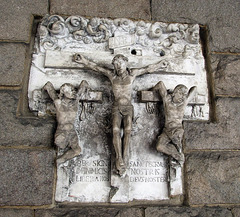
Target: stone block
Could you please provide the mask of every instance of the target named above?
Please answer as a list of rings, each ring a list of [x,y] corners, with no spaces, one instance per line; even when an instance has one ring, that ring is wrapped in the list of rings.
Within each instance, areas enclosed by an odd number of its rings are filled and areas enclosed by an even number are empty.
[[[169,0],[152,0],[152,17],[154,21],[172,22],[195,23],[209,26],[210,36],[210,45],[211,51],[224,51],[239,52],[240,50],[239,32],[240,24],[240,12],[239,14],[240,6],[240,2],[235,0],[209,0],[199,1],[185,0],[181,1]]]
[[[54,133],[53,128],[54,123],[50,121],[41,119],[34,119],[16,118],[16,114],[17,106],[19,98],[19,91],[6,91],[0,90],[0,117],[1,121],[0,126],[0,136],[1,140],[0,142],[0,146],[17,146],[21,145],[28,146],[51,146],[53,142],[53,137]]]
[[[127,217],[125,216],[130,217],[144,217],[144,210],[139,208],[126,208],[128,209],[123,209],[119,211],[119,213],[114,217]]]
[[[26,48],[25,45],[21,44],[5,43],[0,43],[0,60],[1,64],[0,71],[0,85],[20,85],[22,81],[24,69],[25,57]]]
[[[186,175],[188,200],[190,205],[217,204],[235,204],[240,203],[240,196],[239,198],[240,190],[239,186],[240,176],[240,151],[234,152],[202,152],[200,153],[196,152],[191,154],[186,157]]]
[[[239,86],[240,80],[240,56],[236,55],[212,55],[211,58],[213,73],[215,81],[215,94],[218,95],[236,96],[240,96],[240,90]]]
[[[17,205],[15,206],[26,205],[26,206],[33,205],[46,205],[52,203],[53,189],[53,178],[54,170],[53,166],[54,160],[54,152],[49,150],[34,150],[12,149],[0,149],[0,166],[1,170],[0,189],[0,205],[2,206]]]
[[[155,207],[147,207],[145,211],[145,217],[177,217],[175,216],[182,217],[203,216],[201,217],[209,216],[228,217],[232,217],[231,211],[226,208],[220,208],[216,207],[212,208],[204,208],[206,207],[200,208],[178,207],[169,207],[165,208]]]
[[[53,14],[76,15],[88,16],[93,17],[102,17],[123,18],[121,17],[140,19],[150,20],[151,16],[150,15],[150,2],[147,0],[141,0],[137,1],[131,0],[125,0],[119,1],[115,0],[109,1],[101,1],[89,0],[85,1],[71,0],[52,0],[50,7],[50,13]]]
[[[1,9],[0,18],[1,21],[0,26],[0,39],[5,40],[30,41],[29,40],[31,31],[32,15],[42,15],[42,16],[48,13],[48,0],[12,0],[8,1],[1,1],[0,5],[2,10]]]
[[[239,129],[240,127],[240,109],[239,111],[240,104],[240,100],[237,98],[219,98],[216,103],[217,117],[218,121],[217,123],[197,122],[184,122],[184,126],[185,134],[184,132],[185,140],[185,151],[189,150],[198,149],[198,150],[205,149],[217,149],[221,150],[234,149],[239,149],[240,139]]]
[[[232,209],[233,217],[240,217],[240,207],[237,207]]]
[[[33,217],[34,215],[34,210],[17,209],[0,209],[0,217]]]
[[[35,213],[35,217],[66,217],[64,216],[73,217],[88,217],[86,216],[97,217],[101,216],[104,217],[112,217],[118,215],[119,211],[118,209],[112,208],[107,208],[97,207],[93,208],[89,207],[90,208],[69,209],[65,208],[60,208],[41,210],[36,210]]]

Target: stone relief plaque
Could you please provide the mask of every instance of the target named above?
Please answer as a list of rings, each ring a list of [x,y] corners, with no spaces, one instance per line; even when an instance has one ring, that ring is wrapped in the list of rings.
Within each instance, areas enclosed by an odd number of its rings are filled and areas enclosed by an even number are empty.
[[[182,120],[208,120],[209,114],[208,92],[205,65],[199,37],[199,26],[179,23],[170,24],[159,22],[134,21],[127,19],[86,18],[81,16],[73,16],[65,18],[57,15],[44,17],[38,28],[32,59],[28,91],[29,107],[37,116],[55,115],[58,123],[55,135],[55,144],[58,148],[57,167],[57,183],[55,201],[60,202],[72,202],[127,203],[133,201],[154,201],[169,200],[183,193],[182,178],[182,172],[184,161],[184,156],[182,148],[182,139],[184,131],[182,124]]]

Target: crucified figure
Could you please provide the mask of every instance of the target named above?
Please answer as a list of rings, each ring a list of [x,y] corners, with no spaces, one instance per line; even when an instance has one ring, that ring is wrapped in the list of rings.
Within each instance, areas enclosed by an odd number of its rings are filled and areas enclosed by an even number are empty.
[[[158,141],[156,147],[157,151],[161,152],[170,156],[174,159],[180,164],[182,164],[184,160],[184,156],[182,152],[182,139],[184,131],[183,129],[182,122],[185,110],[188,103],[192,98],[196,91],[196,86],[192,87],[189,91],[185,85],[177,85],[174,90],[172,94],[169,94],[163,82],[161,80],[152,90],[158,90],[162,98],[163,102],[165,118],[165,123],[164,128],[162,134],[158,137]]]
[[[44,85],[43,90],[46,90],[53,101],[56,108],[56,116],[58,124],[57,129],[55,135],[55,143],[60,149],[64,149],[69,148],[64,154],[58,157],[57,162],[59,164],[63,163],[68,160],[79,155],[81,151],[81,149],[78,143],[78,138],[75,127],[75,123],[78,118],[78,112],[79,102],[82,98],[86,98],[90,89],[88,84],[84,79],[78,88],[77,92],[72,84],[67,83],[63,84],[60,88],[60,94],[58,95],[51,82],[48,82]]]
[[[113,92],[114,98],[114,102],[112,110],[113,126],[113,143],[116,154],[116,169],[121,176],[125,171],[126,167],[125,165],[126,159],[132,127],[133,111],[133,107],[131,103],[132,95],[132,88],[133,82],[136,77],[147,73],[151,73],[155,72],[159,70],[166,70],[168,66],[167,61],[163,60],[155,64],[149,65],[145,67],[141,68],[136,68],[128,69],[127,66],[128,58],[120,54],[116,55],[113,59],[112,62],[114,69],[103,67],[87,59],[80,54],[74,54],[73,60],[78,63],[84,65],[84,67],[88,68],[96,72],[101,73],[107,77],[111,81],[112,85]],[[123,130],[124,134],[123,143],[121,137],[121,126],[123,123]]]

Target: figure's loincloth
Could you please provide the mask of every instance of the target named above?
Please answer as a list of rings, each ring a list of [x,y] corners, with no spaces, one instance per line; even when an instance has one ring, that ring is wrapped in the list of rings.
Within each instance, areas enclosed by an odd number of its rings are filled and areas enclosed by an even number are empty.
[[[175,144],[180,144],[183,136],[184,131],[182,127],[178,127],[170,129],[168,128],[164,128],[162,134],[158,137],[165,138],[166,142],[167,140],[171,141]]]
[[[69,129],[67,130],[63,128],[65,127],[61,126],[57,128],[56,132],[54,138],[55,136],[55,143],[58,147],[62,148],[62,149],[67,147],[67,146],[72,144],[69,144],[73,141],[77,140],[77,134],[74,128]]]
[[[121,114],[123,116],[129,116],[133,117],[134,112],[133,107],[132,105],[116,105],[118,106],[113,106],[112,111],[113,116],[115,114]]]

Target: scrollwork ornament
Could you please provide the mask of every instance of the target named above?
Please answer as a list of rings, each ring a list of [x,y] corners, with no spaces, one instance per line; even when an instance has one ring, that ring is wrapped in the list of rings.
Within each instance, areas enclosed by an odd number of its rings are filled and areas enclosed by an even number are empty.
[[[73,33],[74,40],[75,39],[79,41],[83,41],[85,44],[89,44],[92,43],[92,39],[86,35],[88,34],[83,30],[80,30]]]
[[[93,41],[97,43],[101,43],[107,41],[108,41],[108,40],[110,36],[110,35],[106,26],[102,24],[100,25],[99,25],[98,29],[100,34],[99,37],[95,37],[94,36]]]
[[[83,41],[85,44],[89,44],[92,43],[92,39],[89,37],[83,37]]]
[[[132,30],[135,26],[133,22],[128,19],[124,18],[118,18],[120,19],[116,19],[115,18],[114,23],[117,27],[122,29],[123,31],[127,32],[131,32]]]
[[[162,34],[162,32],[161,23],[157,22],[153,24],[152,24],[149,30],[149,34],[148,34],[150,38],[159,38]]]
[[[47,50],[54,50],[59,49],[58,45],[57,45],[56,41],[54,41],[50,39],[46,39],[41,42],[41,43],[44,49]]]
[[[116,26],[114,24],[113,20],[109,20],[109,19],[104,18],[102,19],[101,20],[102,24],[107,28],[110,35],[112,35],[115,30],[116,30]]]
[[[171,54],[177,57],[179,57],[183,54],[184,50],[184,45],[180,44],[176,44],[176,46],[175,44],[170,52]]]
[[[166,29],[167,32],[175,32],[179,31],[179,25],[177,24],[169,24]]]
[[[178,34],[174,33],[170,35],[168,36],[170,37],[168,37],[163,41],[159,44],[161,45],[165,48],[169,48],[168,49],[172,48],[172,46],[178,42],[180,38],[180,36]]]
[[[194,25],[192,26],[188,29],[187,30],[186,36],[187,34],[186,40],[192,44],[197,44],[199,41],[199,29],[198,25]]]
[[[68,29],[67,29],[63,18],[59,16],[55,15],[50,17],[49,18],[49,22],[47,26],[48,31],[52,34],[51,35],[55,36],[59,38],[65,37],[69,33]]]
[[[77,16],[72,16],[68,18],[67,17],[66,23],[69,30],[69,32],[74,32],[80,30],[82,26],[81,23],[81,18]]]
[[[147,30],[147,26],[145,22],[143,21],[141,21],[137,23],[136,28],[136,34],[139,36],[145,35],[146,34],[148,29]]]
[[[83,39],[83,37],[86,37],[87,35],[85,31],[84,30],[81,30],[73,32],[73,35],[74,39],[79,40],[79,41]]]
[[[187,27],[188,29],[188,24],[179,24],[179,31],[181,32],[182,31],[186,31]]]
[[[100,21],[99,18],[92,18],[89,22],[86,29],[88,34],[92,36],[98,36],[102,33],[98,32],[98,26],[100,25]]]
[[[194,56],[194,52],[192,48],[193,47],[188,44],[184,46],[184,49],[182,55],[184,58],[189,58],[193,56]]]

